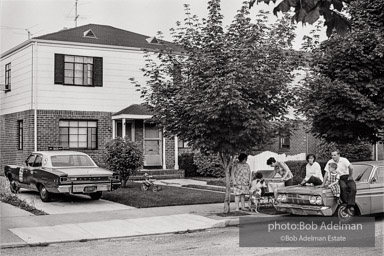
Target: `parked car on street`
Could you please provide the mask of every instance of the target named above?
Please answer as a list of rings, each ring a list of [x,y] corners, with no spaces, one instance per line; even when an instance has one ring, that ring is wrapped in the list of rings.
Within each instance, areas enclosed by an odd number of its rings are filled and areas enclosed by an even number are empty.
[[[16,193],[22,188],[38,191],[42,202],[49,202],[55,194],[63,193],[68,194],[87,194],[94,200],[100,199],[103,191],[110,191],[118,189],[121,184],[118,174],[108,170],[98,167],[92,159],[87,154],[73,151],[39,151],[30,154],[22,166],[14,165],[9,165],[5,166],[4,173],[10,183],[11,192]]]
[[[318,186],[304,186],[298,185],[294,186],[278,188],[275,208],[279,211],[299,215],[304,215],[337,216],[342,220],[349,220],[352,216],[348,215],[345,211],[346,204],[338,204],[335,199],[330,188],[325,189]],[[366,161],[353,163],[353,177],[356,183],[357,192],[356,197],[356,203],[354,215],[363,215],[384,212],[384,161]]]

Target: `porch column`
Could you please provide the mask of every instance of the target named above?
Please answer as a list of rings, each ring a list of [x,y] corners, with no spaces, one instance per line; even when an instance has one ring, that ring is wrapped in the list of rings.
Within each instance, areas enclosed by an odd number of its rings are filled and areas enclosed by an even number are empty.
[[[126,124],[126,120],[124,117],[122,120],[122,138],[124,139],[126,135],[126,126],[125,128]]]
[[[174,169],[178,170],[179,169],[178,160],[178,137],[176,136],[174,136],[174,143],[175,141],[174,145],[175,149],[174,147],[175,157],[174,155],[175,159],[175,162]]]
[[[166,169],[166,143],[164,134],[164,130],[163,128],[162,133],[162,159],[163,167],[161,168]]]
[[[116,122],[113,118],[112,123],[112,139],[115,139],[116,135]]]

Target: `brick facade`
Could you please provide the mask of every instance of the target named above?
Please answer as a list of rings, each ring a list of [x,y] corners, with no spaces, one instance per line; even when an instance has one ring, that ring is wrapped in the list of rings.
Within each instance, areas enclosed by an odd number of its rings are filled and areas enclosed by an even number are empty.
[[[78,111],[55,110],[38,110],[37,120],[38,126],[38,150],[41,151],[48,150],[49,147],[59,147],[59,121],[63,119],[74,120],[93,120],[97,121],[97,149],[76,149],[74,150],[83,152],[91,156],[95,162],[99,164],[102,163],[102,153],[105,147],[105,145],[112,137],[112,130],[111,113],[107,112]]]
[[[289,149],[287,148],[281,148],[280,145],[279,138],[274,141],[274,143],[264,149],[270,151],[275,152],[279,154],[294,155],[302,153],[311,154],[309,153],[316,154],[317,150],[316,143],[317,145],[317,140],[311,133],[307,132],[308,128],[304,122],[298,122],[296,127],[292,130],[292,134],[290,136],[290,145]]]
[[[33,110],[24,111],[0,116],[0,174],[2,174],[4,169],[5,165],[14,164],[22,164],[26,159],[30,152],[34,150],[34,119]],[[18,121],[23,120],[23,149],[18,149]]]
[[[168,138],[166,136],[165,143],[165,149],[166,167],[168,169],[173,169],[175,165],[175,139],[174,137]]]

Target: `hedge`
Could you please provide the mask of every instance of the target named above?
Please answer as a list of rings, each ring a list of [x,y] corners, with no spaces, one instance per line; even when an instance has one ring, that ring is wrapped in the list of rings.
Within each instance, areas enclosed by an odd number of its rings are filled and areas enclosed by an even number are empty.
[[[197,167],[194,163],[194,153],[181,153],[183,154],[179,155],[178,164],[179,164],[179,168],[184,170],[185,172],[185,177],[193,177],[198,176],[197,169]]]

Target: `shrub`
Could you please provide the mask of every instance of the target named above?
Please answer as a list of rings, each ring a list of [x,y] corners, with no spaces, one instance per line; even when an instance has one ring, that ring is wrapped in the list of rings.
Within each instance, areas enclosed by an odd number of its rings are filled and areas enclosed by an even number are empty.
[[[319,159],[329,160],[331,157],[331,152],[337,149],[340,150],[340,154],[341,156],[346,158],[350,161],[362,161],[371,160],[372,152],[372,147],[369,143],[359,142],[361,143],[349,144],[345,144],[327,143],[323,141],[321,141],[318,145],[319,152],[318,155]]]
[[[193,158],[194,162],[194,163],[197,167],[197,173],[202,176],[219,177],[224,177],[225,173],[220,161],[219,157],[216,155],[204,155],[200,153],[196,153]]]
[[[185,171],[185,177],[193,177],[198,175],[197,171],[197,167],[194,163],[194,153],[184,153],[179,156],[179,167]]]
[[[106,168],[113,171],[118,173],[123,187],[125,187],[128,180],[131,175],[135,174],[138,169],[143,165],[143,153],[141,149],[137,143],[118,137],[108,142],[106,145],[103,156]]]

